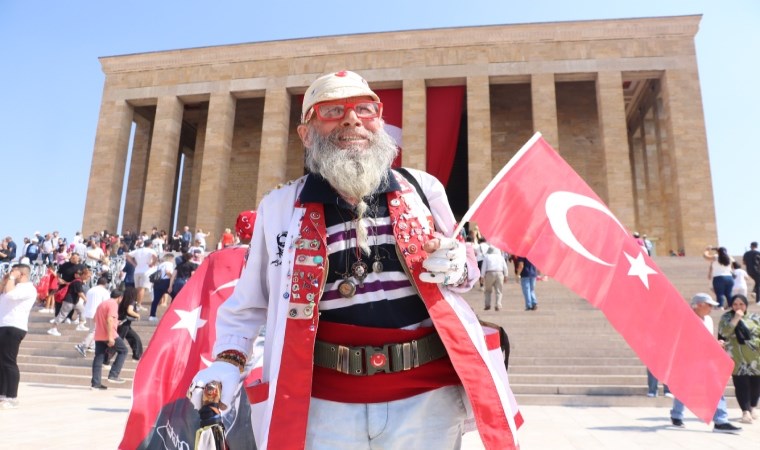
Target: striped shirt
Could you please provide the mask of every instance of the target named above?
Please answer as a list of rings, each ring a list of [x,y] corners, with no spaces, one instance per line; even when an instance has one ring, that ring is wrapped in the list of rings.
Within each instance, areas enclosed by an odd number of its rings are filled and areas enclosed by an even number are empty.
[[[371,251],[369,256],[357,249],[354,208],[342,199],[325,179],[310,173],[298,200],[304,203],[323,203],[327,230],[327,253],[329,261],[329,270],[323,295],[320,301],[321,321],[369,327],[411,329],[432,325],[427,309],[406,274],[396,252],[395,239],[390,221],[386,193],[402,189],[393,175],[389,174],[388,180],[381,185],[375,193],[365,199],[368,207],[362,220],[366,227]],[[345,299],[338,291],[339,285],[347,276],[356,287],[355,295]],[[352,267],[360,258],[366,265],[368,274],[361,284],[351,273]],[[382,264],[382,272],[376,273],[372,268],[376,260]]]

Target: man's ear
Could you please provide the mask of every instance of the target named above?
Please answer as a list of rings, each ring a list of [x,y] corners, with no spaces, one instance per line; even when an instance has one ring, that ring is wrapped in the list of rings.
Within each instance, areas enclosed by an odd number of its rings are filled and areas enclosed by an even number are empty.
[[[308,135],[308,125],[304,124],[300,124],[297,128],[297,132],[305,148],[310,148],[312,143],[311,140]]]

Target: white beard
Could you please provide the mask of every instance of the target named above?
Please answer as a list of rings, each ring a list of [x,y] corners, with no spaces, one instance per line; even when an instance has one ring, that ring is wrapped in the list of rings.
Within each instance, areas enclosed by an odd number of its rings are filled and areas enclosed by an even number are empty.
[[[357,244],[367,254],[371,253],[367,240],[367,229],[362,219],[367,207],[364,198],[372,194],[386,179],[392,163],[398,153],[398,149],[392,137],[382,129],[376,132],[368,132],[369,148],[363,149],[354,147],[342,148],[336,144],[342,136],[359,134],[354,131],[337,128],[327,136],[321,136],[314,127],[309,126],[308,138],[313,144],[306,152],[306,166],[310,172],[321,175],[334,189],[349,200],[356,201],[357,227]]]

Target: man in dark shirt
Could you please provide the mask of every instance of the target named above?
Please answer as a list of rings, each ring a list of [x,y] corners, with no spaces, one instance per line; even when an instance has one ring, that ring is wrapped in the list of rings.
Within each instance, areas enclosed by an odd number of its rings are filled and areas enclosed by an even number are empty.
[[[77,253],[73,253],[70,257],[68,262],[61,264],[58,269],[59,278],[65,283],[69,283],[74,280],[76,272],[80,270],[84,266],[81,262],[81,256]]]
[[[535,292],[535,285],[537,277],[537,271],[535,266],[525,257],[517,257],[517,263],[516,274],[520,280],[521,285],[525,301],[525,310],[528,311],[537,309],[537,302]]]
[[[14,260],[16,256],[17,246],[10,236],[5,237],[5,248],[2,253],[6,255],[5,256],[2,261],[6,262],[10,262]]]
[[[754,283],[753,293],[754,293],[756,302],[760,304],[760,251],[758,251],[758,243],[753,241],[750,245],[750,250],[743,255],[743,261],[749,276],[753,279]]]

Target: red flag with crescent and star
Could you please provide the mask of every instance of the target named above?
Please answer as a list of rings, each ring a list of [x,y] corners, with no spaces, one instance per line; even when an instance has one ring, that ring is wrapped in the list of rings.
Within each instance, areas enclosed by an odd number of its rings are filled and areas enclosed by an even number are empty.
[[[476,222],[482,234],[495,246],[516,255],[526,257],[542,271],[570,288],[603,312],[611,324],[658,379],[699,418],[706,422],[711,420],[732,371],[733,362],[676,289],[607,207],[575,171],[536,133],[483,191],[462,220]]]
[[[231,294],[238,280],[244,265],[247,246],[233,246],[209,254],[174,300],[161,319],[137,368],[133,384],[133,401],[119,449],[178,448],[195,448],[195,434],[199,426],[199,415],[186,397],[187,391],[196,373],[210,365],[214,358],[211,353],[216,337],[215,326],[217,309]],[[254,444],[250,421],[250,411],[248,401],[236,401],[229,411],[225,411],[223,418],[229,442],[237,448],[253,448]],[[260,376],[260,367],[251,373],[248,379]]]

